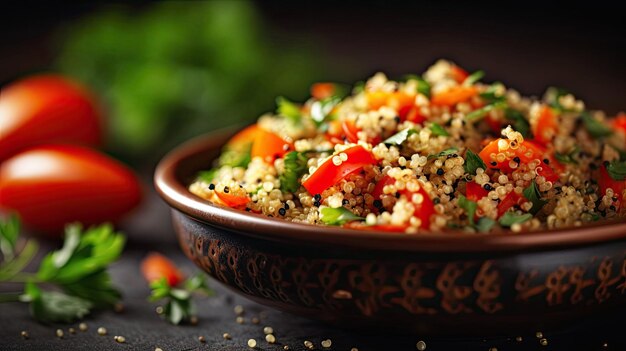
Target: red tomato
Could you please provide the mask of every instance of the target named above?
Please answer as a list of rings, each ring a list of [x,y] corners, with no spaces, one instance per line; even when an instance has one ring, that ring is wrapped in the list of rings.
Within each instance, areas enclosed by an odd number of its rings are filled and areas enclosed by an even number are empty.
[[[348,155],[348,159],[337,166],[332,161],[332,157],[326,161],[312,174],[303,183],[303,185],[311,195],[321,194],[323,191],[336,184],[342,179],[355,172],[361,169],[365,166],[375,164],[376,161],[370,152],[365,150],[362,146],[358,145],[342,151]]]
[[[322,100],[328,98],[332,96],[336,93],[336,85],[332,83],[316,83],[311,86],[311,96],[318,100]]]
[[[399,115],[402,121],[407,120],[417,124],[421,124],[426,120],[426,116],[422,115],[420,111],[420,107],[418,106],[410,106],[404,110],[399,111]]]
[[[352,143],[357,143],[359,140],[357,134],[359,131],[354,122],[354,121],[348,119],[344,119],[341,124],[341,127],[345,136],[346,140]],[[380,143],[381,139],[378,135],[377,137],[367,139],[368,142],[374,145]]]
[[[227,148],[233,148],[235,149],[243,145],[250,144],[254,141],[259,130],[257,124],[254,124],[247,127],[240,131],[230,138],[225,146]]]
[[[515,192],[516,191],[511,191],[510,193],[506,195],[498,205],[497,207],[498,213],[498,218],[502,216],[505,213],[512,207],[517,204],[521,204],[521,202],[525,202],[525,198],[521,195]]]
[[[179,284],[184,280],[184,276],[173,263],[166,257],[156,252],[152,252],[141,262],[141,271],[145,279],[150,283],[151,283],[165,277],[169,285],[173,287]]]
[[[83,147],[67,145],[44,145],[34,148],[28,149],[0,164],[0,208],[17,211],[25,224],[35,229],[52,234],[60,233],[67,222],[79,221],[86,225],[98,224],[107,221],[115,221],[138,204],[141,197],[140,186],[135,176],[127,167],[104,155]]]
[[[98,145],[101,140],[100,118],[93,99],[84,88],[74,82],[60,76],[48,75],[30,77],[16,82],[2,89],[0,100],[0,162],[14,154],[20,150],[37,144],[55,142],[66,142],[90,145]]]
[[[246,195],[236,195],[229,192],[228,193],[224,192],[224,189],[215,189],[215,193],[222,203],[230,207],[236,208],[245,206],[251,199]]]
[[[423,197],[423,201],[420,205],[415,204],[415,209],[414,216],[421,219],[421,228],[429,227],[430,221],[430,217],[435,213],[434,206],[429,194],[421,187],[417,192],[412,192],[405,189],[399,191],[399,193],[405,196],[410,202],[413,195],[417,193],[421,194]],[[385,186],[394,184],[396,180],[386,175],[379,181],[377,183],[371,195],[376,199],[380,199],[383,194],[383,190]]]
[[[612,189],[619,204],[615,205],[618,210],[622,203],[624,190],[626,189],[626,180],[616,180],[610,177],[605,164],[601,164],[600,171],[599,184],[600,192],[599,196],[604,196],[608,188]]]
[[[452,77],[456,82],[460,84],[464,82],[467,77],[469,76],[468,72],[458,66],[454,65],[451,68],[451,73]]]
[[[557,161],[552,153],[548,152],[546,148],[531,140],[525,140],[520,147],[513,151],[513,156],[508,157],[502,162],[497,162],[493,165],[490,155],[499,153],[498,142],[501,139],[496,139],[487,144],[480,152],[479,155],[488,168],[499,169],[506,173],[513,172],[509,165],[510,161],[518,156],[521,164],[528,163],[534,160],[538,160],[542,163],[537,167],[537,174],[545,177],[549,181],[553,182],[559,179],[559,175],[553,168],[561,171],[565,168]],[[545,159],[550,163],[546,165]]]
[[[622,112],[620,112],[615,118],[613,121],[613,125],[615,129],[626,135],[626,113]]]
[[[292,145],[277,135],[259,128],[256,133],[251,152],[251,157],[262,157],[266,162],[271,163],[277,158],[281,157],[289,151],[293,149]]]
[[[549,106],[542,106],[539,113],[539,116],[536,123],[532,125],[532,131],[535,137],[535,140],[539,142],[542,145],[546,145],[550,143],[555,135],[558,129],[558,122],[557,117]]]
[[[466,195],[465,195],[467,199],[473,201],[477,201],[488,195],[489,191],[485,190],[482,186],[477,183],[473,181],[471,181],[466,183]]]

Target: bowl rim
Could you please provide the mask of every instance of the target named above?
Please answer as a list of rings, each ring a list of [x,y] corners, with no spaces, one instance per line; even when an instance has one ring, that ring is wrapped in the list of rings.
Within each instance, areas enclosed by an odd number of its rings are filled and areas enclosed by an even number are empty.
[[[201,153],[206,153],[221,147],[228,137],[238,130],[241,126],[220,129],[194,138],[176,147],[164,156],[157,166],[154,175],[154,185],[161,197],[174,209],[201,222],[216,226],[248,236],[268,240],[284,242],[304,242],[315,245],[334,245],[382,250],[432,252],[483,252],[539,250],[549,248],[599,244],[605,242],[626,239],[626,219],[613,220],[591,225],[523,233],[512,233],[470,234],[460,231],[451,231],[443,233],[428,232],[412,235],[400,233],[377,231],[362,231],[346,228],[295,223],[216,205],[191,193],[176,175],[179,166],[186,160]]]

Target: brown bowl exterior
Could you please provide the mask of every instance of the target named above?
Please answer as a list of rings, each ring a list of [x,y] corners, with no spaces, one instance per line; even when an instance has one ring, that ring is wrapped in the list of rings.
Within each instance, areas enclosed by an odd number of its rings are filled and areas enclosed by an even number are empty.
[[[215,206],[186,192],[186,188],[196,171],[208,165],[232,130],[198,139],[182,146],[168,155],[160,164],[155,175],[157,190],[172,207],[173,221],[180,245],[187,256],[208,273],[228,286],[261,303],[286,311],[350,328],[381,328],[401,332],[429,334],[466,334],[487,335],[536,330],[608,311],[626,308],[626,222],[607,223],[596,226],[539,233],[482,235],[470,235],[459,233],[408,235],[404,234],[361,232],[345,229],[300,225]]]

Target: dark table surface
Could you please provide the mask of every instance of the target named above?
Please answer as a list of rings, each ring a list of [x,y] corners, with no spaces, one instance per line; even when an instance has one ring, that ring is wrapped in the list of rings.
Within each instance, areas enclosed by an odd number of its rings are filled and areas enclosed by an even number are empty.
[[[215,297],[196,299],[199,321],[197,325],[173,326],[160,319],[154,310],[158,304],[147,301],[149,290],[139,271],[139,262],[151,250],[161,251],[176,261],[190,275],[198,270],[184,257],[176,244],[169,220],[168,209],[151,191],[146,202],[129,222],[121,226],[130,239],[122,258],[111,269],[112,278],[124,295],[124,310],[120,313],[106,311],[93,314],[85,320],[90,328],[85,332],[78,331],[78,323],[70,325],[43,325],[31,320],[26,304],[10,303],[0,305],[0,350],[154,350],[157,346],[164,350],[248,350],[247,341],[252,338],[257,340],[257,350],[282,350],[285,344],[292,350],[306,350],[303,341],[313,341],[316,350],[349,350],[354,347],[361,351],[374,350],[416,350],[416,343],[422,339],[430,350],[626,350],[623,328],[626,324],[626,311],[618,311],[613,315],[587,320],[572,320],[570,325],[564,326],[559,330],[542,330],[549,344],[543,347],[535,335],[526,333],[485,338],[446,338],[415,335],[407,336],[390,335],[374,331],[357,332],[333,328],[319,323],[270,309],[245,299],[213,280],[209,281],[217,293]],[[274,328],[277,344],[271,345],[265,341],[263,329],[266,325]],[[235,305],[244,305],[245,324],[236,323]],[[322,349],[321,340],[332,339],[332,348]],[[98,327],[105,327],[109,334],[101,337],[96,331]],[[65,335],[63,339],[56,338],[55,330],[62,327]],[[117,335],[125,336],[125,344],[119,344],[112,338]],[[60,243],[44,242],[42,247],[50,249]],[[23,329],[31,336],[26,340],[19,335]],[[233,340],[224,340],[223,333],[230,333]],[[0,290],[19,289],[6,284]],[[70,326],[77,330],[76,334],[69,334]],[[199,343],[198,336],[203,336],[207,342]],[[253,318],[261,320],[258,324],[251,323]],[[515,339],[519,336],[523,337],[521,343]]]

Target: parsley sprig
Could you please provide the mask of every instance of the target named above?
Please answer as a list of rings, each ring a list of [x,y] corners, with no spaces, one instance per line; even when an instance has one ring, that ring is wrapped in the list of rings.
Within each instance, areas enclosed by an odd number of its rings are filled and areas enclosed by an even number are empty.
[[[208,296],[214,296],[214,291],[207,285],[206,277],[203,273],[199,273],[191,277],[174,287],[169,285],[167,278],[163,277],[151,283],[150,287],[152,290],[149,300],[154,302],[163,300],[164,304],[162,316],[170,323],[177,325],[184,321],[190,321],[191,317],[195,315],[195,307],[192,300],[192,294],[199,293]]]
[[[4,294],[0,301],[20,301],[29,303],[32,316],[41,322],[70,322],[82,318],[96,308],[105,308],[113,306],[121,298],[121,294],[113,285],[107,270],[108,266],[117,260],[123,249],[126,240],[123,234],[115,232],[111,226],[107,224],[83,230],[79,224],[71,224],[66,227],[64,243],[62,248],[52,252],[43,258],[36,273],[30,273],[22,271],[37,253],[39,244],[33,239],[23,239],[19,237],[20,231],[19,221],[15,215],[0,221],[0,241],[4,258],[0,264],[0,282],[26,283],[22,294]],[[51,285],[55,286],[57,290],[45,290]]]

